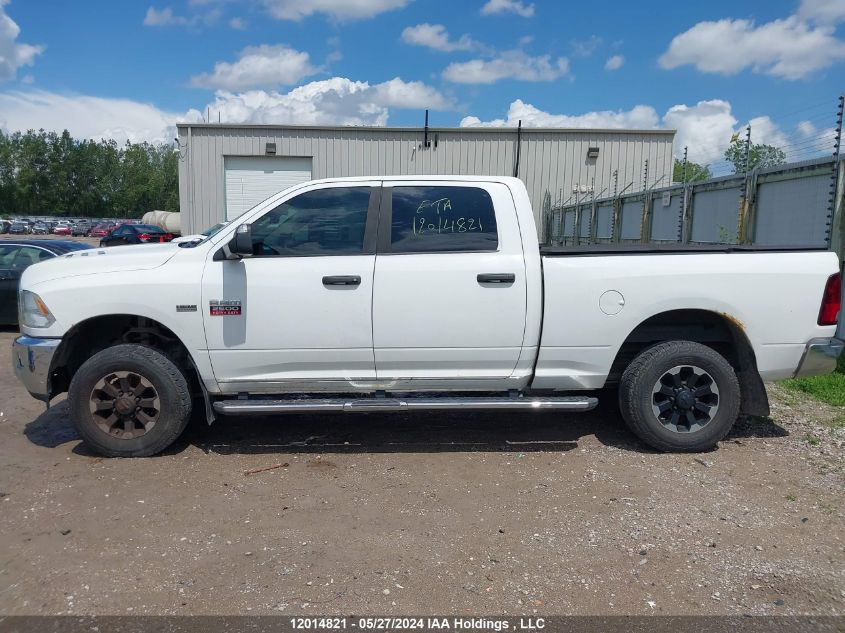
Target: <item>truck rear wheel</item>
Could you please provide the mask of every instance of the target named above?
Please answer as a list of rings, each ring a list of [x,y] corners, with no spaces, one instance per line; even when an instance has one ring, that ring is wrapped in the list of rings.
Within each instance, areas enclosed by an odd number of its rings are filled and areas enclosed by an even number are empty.
[[[108,456],[143,457],[159,453],[173,443],[186,427],[191,413],[191,400],[188,382],[179,368],[168,357],[153,349],[139,345],[123,344],[108,348],[94,355],[81,366],[72,379],[68,393],[70,413],[77,430],[86,444],[98,453]]]
[[[668,341],[646,349],[633,360],[623,373],[619,388],[619,402],[622,415],[630,429],[647,444],[662,451],[691,452],[708,450],[727,435],[737,418],[740,402],[740,388],[734,370],[724,357],[711,348],[691,341]]]

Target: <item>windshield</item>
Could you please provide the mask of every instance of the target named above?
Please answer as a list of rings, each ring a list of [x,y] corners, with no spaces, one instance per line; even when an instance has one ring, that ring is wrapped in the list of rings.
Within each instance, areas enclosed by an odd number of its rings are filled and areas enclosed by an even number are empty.
[[[205,237],[210,237],[214,235],[227,226],[229,222],[225,222],[219,223],[202,232]]]

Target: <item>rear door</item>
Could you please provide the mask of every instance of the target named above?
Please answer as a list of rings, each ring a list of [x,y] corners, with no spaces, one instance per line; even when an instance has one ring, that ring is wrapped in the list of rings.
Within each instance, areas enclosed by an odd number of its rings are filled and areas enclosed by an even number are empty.
[[[526,272],[513,197],[505,184],[478,182],[465,183],[408,180],[384,182],[374,283],[373,316],[374,351],[379,382],[391,384],[391,389],[411,388],[486,389],[507,389],[521,352],[526,324]]]

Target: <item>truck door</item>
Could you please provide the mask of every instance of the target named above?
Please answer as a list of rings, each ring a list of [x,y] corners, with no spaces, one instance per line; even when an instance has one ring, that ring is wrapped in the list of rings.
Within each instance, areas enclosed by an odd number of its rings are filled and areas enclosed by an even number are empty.
[[[435,388],[490,390],[508,388],[507,378],[513,374],[523,344],[526,322],[526,271],[513,197],[507,187],[499,182],[384,181],[379,228],[379,246],[375,269],[373,308],[373,331],[376,366],[379,382],[392,389],[411,388],[418,389]]]
[[[272,392],[344,391],[355,390],[357,382],[376,379],[372,343],[372,288],[380,182],[356,182],[352,184],[322,184],[298,191],[251,222],[253,257],[236,260],[214,261],[216,248],[209,255],[203,279],[203,315],[210,358],[217,381],[226,391]]]

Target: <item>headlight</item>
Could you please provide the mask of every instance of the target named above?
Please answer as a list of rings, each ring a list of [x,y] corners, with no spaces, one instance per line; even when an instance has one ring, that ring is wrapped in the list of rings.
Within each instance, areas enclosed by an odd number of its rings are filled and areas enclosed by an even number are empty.
[[[19,296],[19,321],[21,325],[31,328],[49,328],[55,321],[55,319],[43,300],[35,293],[25,290],[21,290]]]

